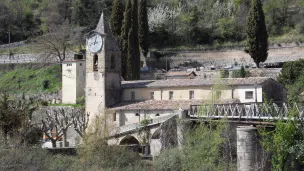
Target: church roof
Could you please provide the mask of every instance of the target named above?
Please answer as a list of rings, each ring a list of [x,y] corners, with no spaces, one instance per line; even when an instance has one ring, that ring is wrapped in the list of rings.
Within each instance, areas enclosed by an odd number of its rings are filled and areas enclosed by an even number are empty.
[[[190,107],[190,105],[199,105],[203,103],[203,101],[201,100],[147,100],[145,101],[125,101],[115,105],[110,108],[112,110],[176,110],[181,108],[182,109],[189,109]]]
[[[122,110],[177,110],[179,109],[188,110],[190,109],[190,105],[200,105],[204,103],[204,101],[202,100],[196,100],[192,99],[194,100],[156,100],[136,101],[124,101],[120,103],[114,105],[109,108],[112,110],[117,110],[115,111]],[[232,100],[224,100],[220,102],[222,103],[232,103],[239,102],[238,100],[234,99]]]
[[[233,85],[253,85],[255,84],[260,85],[264,83],[269,80],[273,80],[272,78],[264,77],[251,77],[247,78],[227,78],[218,80],[216,79],[186,79],[188,80],[182,79],[178,79],[158,80],[148,80],[128,81],[122,81],[122,88],[126,89],[135,88],[152,88],[171,87],[192,87],[207,86],[211,86],[217,84],[228,85],[232,86]]]
[[[106,34],[106,32],[109,31],[105,29],[106,24],[105,23],[104,18],[104,14],[102,13],[100,17],[99,21],[95,30],[97,32],[101,34]]]

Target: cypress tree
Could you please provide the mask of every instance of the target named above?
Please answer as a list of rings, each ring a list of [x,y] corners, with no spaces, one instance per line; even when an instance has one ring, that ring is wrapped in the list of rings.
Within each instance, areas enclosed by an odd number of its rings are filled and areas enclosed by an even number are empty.
[[[121,0],[115,0],[113,6],[111,14],[111,26],[112,34],[117,37],[120,37],[122,29],[123,15],[123,5]]]
[[[133,54],[133,58],[132,62],[133,66],[133,80],[139,80],[140,78],[140,52],[139,48],[138,27],[138,0],[133,0],[132,7],[132,26],[134,38]]]
[[[128,0],[125,10],[124,14],[124,18],[121,32],[121,39],[122,45],[121,49],[122,53],[122,75],[125,80],[127,80],[128,76],[127,63],[128,43],[128,37],[130,28],[131,30],[132,24],[132,11],[131,0]]]
[[[134,44],[134,34],[133,29],[132,27],[129,31],[128,36],[128,40],[127,57],[127,64],[126,66],[127,74],[126,76],[127,80],[134,80],[134,75],[133,71],[132,71],[134,67],[134,63],[132,61],[134,57],[134,48],[133,50]]]
[[[149,31],[148,19],[146,3],[147,3],[146,0],[140,0],[139,7],[139,42],[142,52],[145,57],[147,57],[147,54],[149,50]]]
[[[247,39],[247,47],[244,51],[249,54],[256,64],[257,67],[259,67],[259,63],[262,62],[266,61],[266,60],[268,56],[268,35],[265,23],[265,18],[264,13],[262,8],[262,4],[260,0],[252,0],[249,15],[247,19],[246,27]]]

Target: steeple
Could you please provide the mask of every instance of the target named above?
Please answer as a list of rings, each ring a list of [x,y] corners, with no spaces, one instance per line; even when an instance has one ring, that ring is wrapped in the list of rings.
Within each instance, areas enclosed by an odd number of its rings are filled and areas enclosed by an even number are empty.
[[[111,35],[110,27],[108,23],[105,19],[104,16],[104,14],[103,11],[100,17],[99,21],[95,30],[97,32],[101,34],[104,34]]]
[[[95,31],[101,34],[105,34],[106,33],[105,28],[104,15],[102,11],[102,13],[96,28]]]

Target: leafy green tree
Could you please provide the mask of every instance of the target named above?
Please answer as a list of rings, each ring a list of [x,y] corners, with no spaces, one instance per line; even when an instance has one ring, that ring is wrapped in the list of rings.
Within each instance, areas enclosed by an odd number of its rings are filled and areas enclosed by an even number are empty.
[[[125,10],[124,14],[124,18],[122,28],[121,34],[122,50],[122,75],[125,80],[127,80],[128,76],[128,72],[129,70],[127,68],[128,63],[127,62],[128,44],[129,29],[130,30],[132,26],[132,11],[131,0],[128,0]]]
[[[113,35],[119,38],[121,34],[122,29],[123,15],[123,5],[121,0],[115,0],[113,4],[113,6],[111,16],[111,28]]]
[[[283,65],[282,70],[278,78],[278,81],[284,85],[290,85],[294,84],[303,73],[304,69],[304,60],[302,59],[301,59],[297,61],[288,62]]]
[[[146,0],[140,0],[139,5],[139,43],[142,50],[144,56],[147,57],[147,52],[148,54],[150,44],[149,33],[148,17],[147,10],[147,4]]]
[[[272,154],[271,160],[272,164],[272,169],[281,171],[286,170],[290,170],[293,166],[297,158],[303,158],[304,156],[299,156],[295,157],[292,153],[293,149],[297,147],[299,142],[302,143],[304,139],[303,138],[303,125],[299,113],[295,107],[289,112],[287,121],[279,120],[275,122],[275,129],[270,131],[263,127],[259,128],[259,132],[262,138],[261,143],[263,148],[268,152]]]
[[[240,76],[241,78],[245,78],[246,76],[246,72],[244,66],[242,66],[240,72]]]
[[[266,61],[266,60],[268,56],[268,34],[266,29],[265,20],[264,14],[261,1],[259,0],[252,0],[251,2],[251,6],[249,14],[246,25],[247,41],[247,47],[245,51],[245,52],[249,54],[256,64],[257,67],[259,67],[259,63],[262,62]]]

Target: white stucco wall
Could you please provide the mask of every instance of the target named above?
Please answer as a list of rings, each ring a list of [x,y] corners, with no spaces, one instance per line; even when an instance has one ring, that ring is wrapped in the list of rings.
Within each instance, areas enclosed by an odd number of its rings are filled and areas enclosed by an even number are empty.
[[[242,104],[243,103],[256,102],[256,98],[257,100],[257,102],[263,102],[263,94],[262,87],[261,85],[257,85],[256,89],[254,85],[249,85],[247,86],[240,86],[236,87],[235,91],[237,91],[238,97],[238,98]],[[253,91],[253,98],[251,99],[246,99],[245,96],[245,92],[248,91]]]
[[[67,104],[75,104],[78,97],[84,96],[85,80],[85,61],[74,61],[72,62],[64,62],[62,65],[62,103]]]
[[[153,119],[154,118],[161,117],[173,114],[175,112],[171,110],[118,110],[120,111],[116,111],[116,119],[115,124],[117,127],[130,124],[138,123],[143,120],[147,118]],[[140,116],[136,116],[136,113],[140,114],[138,115]],[[159,114],[159,116],[156,116],[156,114]]]

